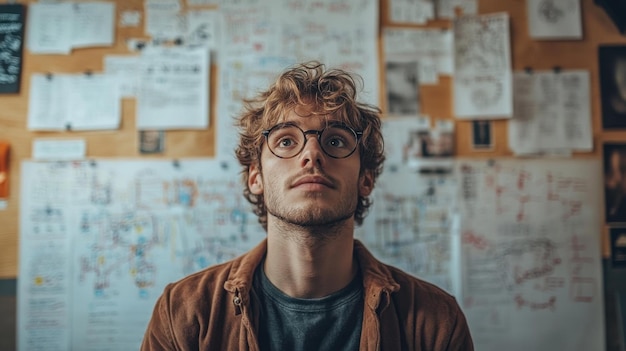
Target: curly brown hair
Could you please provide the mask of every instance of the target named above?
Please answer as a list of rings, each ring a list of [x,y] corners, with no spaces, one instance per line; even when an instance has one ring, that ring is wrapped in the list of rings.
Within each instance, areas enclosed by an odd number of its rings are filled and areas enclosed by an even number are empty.
[[[358,144],[361,164],[360,173],[370,172],[374,183],[381,172],[385,157],[381,127],[381,110],[373,105],[357,102],[357,83],[363,83],[360,78],[340,69],[326,69],[324,64],[316,61],[311,61],[296,65],[283,72],[267,90],[258,93],[256,97],[244,100],[244,112],[236,119],[236,125],[240,130],[239,144],[236,150],[236,156],[243,167],[242,178],[244,185],[244,196],[254,207],[254,212],[259,218],[261,224],[267,231],[267,212],[263,195],[254,195],[247,186],[250,166],[254,164],[261,169],[260,158],[264,140],[262,131],[270,128],[280,121],[283,116],[300,106],[306,106],[312,115],[331,117],[344,123],[355,130],[364,132]],[[354,218],[357,224],[361,225],[371,203],[369,197],[359,196]]]

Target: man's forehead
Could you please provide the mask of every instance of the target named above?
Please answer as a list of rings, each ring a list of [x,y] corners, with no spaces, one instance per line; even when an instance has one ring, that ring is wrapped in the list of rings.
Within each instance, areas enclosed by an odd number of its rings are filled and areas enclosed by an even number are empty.
[[[265,116],[266,117],[262,124],[264,129],[269,129],[278,124],[285,123],[292,123],[297,125],[303,129],[321,129],[330,124],[343,124],[355,129],[359,129],[359,127],[351,117],[346,115],[346,113],[343,109],[339,109],[331,111],[324,111],[323,107],[310,104],[297,104],[288,107],[280,111],[280,109],[272,113]]]
[[[333,119],[334,120],[327,119],[311,118],[305,119],[291,120],[286,120],[278,123],[275,125],[294,125],[305,131],[308,130],[321,130],[331,126],[346,125],[339,120]]]
[[[322,126],[326,125],[330,123],[334,123],[341,122],[341,120],[333,115],[312,113],[308,110],[304,110],[296,111],[292,110],[278,118],[277,123],[284,123],[289,122],[299,126],[306,125],[315,125]]]

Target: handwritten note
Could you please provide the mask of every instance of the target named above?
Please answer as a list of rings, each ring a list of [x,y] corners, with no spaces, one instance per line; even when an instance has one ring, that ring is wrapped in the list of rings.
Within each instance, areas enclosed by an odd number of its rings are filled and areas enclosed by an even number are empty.
[[[556,72],[550,71],[515,72],[514,77],[514,114],[509,124],[509,145],[516,154],[535,154],[550,153],[556,151],[591,151],[593,146],[592,122],[590,100],[590,77],[588,71],[574,70]]]
[[[494,14],[458,17],[454,20],[455,66],[454,89],[454,112],[457,118],[512,118],[512,80],[508,13],[495,13]]]

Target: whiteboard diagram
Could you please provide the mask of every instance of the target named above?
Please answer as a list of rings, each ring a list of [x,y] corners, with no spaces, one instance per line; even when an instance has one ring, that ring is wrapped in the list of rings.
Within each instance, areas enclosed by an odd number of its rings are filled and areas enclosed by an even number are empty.
[[[421,174],[414,169],[404,166],[396,166],[391,170],[385,171],[378,181],[373,194],[373,204],[365,221],[357,236],[376,257],[409,273],[437,285],[452,294],[457,295],[458,291],[458,244],[458,238],[455,227],[457,222],[455,207],[456,183],[452,173],[442,174]]]
[[[598,160],[502,160],[493,162],[479,161],[462,161],[457,165],[459,186],[459,204],[461,219],[461,245],[462,307],[466,314],[476,348],[482,350],[604,350],[603,286],[599,242],[601,181]]]
[[[243,196],[238,173],[239,167],[222,162],[203,160],[159,161],[116,161],[98,160],[79,162],[27,162],[23,163],[21,242],[18,320],[20,333],[18,339],[20,349],[99,350],[102,345],[116,349],[138,349],[154,303],[166,284],[207,267],[236,257],[253,247],[266,236]]]
[[[443,288],[458,299],[466,315],[477,350],[592,350],[604,348],[603,288],[598,232],[600,228],[602,183],[598,160],[458,160],[445,172],[419,172],[403,164],[393,164],[381,176],[372,195],[373,205],[356,235],[378,259]],[[18,282],[18,339],[20,350],[99,350],[99,344],[116,349],[138,349],[155,301],[167,284],[208,266],[234,258],[259,243],[266,235],[241,193],[238,166],[222,161],[201,159],[173,161],[105,160],[73,162],[23,162],[20,231],[20,278]]]

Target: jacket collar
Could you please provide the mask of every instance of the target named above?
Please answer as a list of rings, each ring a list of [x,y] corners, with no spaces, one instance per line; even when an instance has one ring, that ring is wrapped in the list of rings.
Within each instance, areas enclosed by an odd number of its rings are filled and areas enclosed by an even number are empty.
[[[252,286],[253,277],[256,269],[261,262],[262,262],[267,250],[267,237],[255,247],[243,255],[233,260],[229,273],[228,279],[224,282],[224,289],[234,294],[237,291],[243,295],[247,296]]]
[[[390,292],[394,292],[399,290],[400,286],[395,280],[389,267],[375,258],[371,253],[359,240],[355,240],[354,250],[363,278],[363,285],[367,290],[378,291],[384,290]]]
[[[378,307],[382,293],[388,294],[399,290],[400,286],[394,279],[389,267],[376,259],[359,240],[354,239],[354,252],[358,261],[363,279],[363,285],[368,298],[367,303],[374,308]],[[248,300],[248,296],[252,286],[253,277],[256,269],[263,259],[267,250],[267,239],[265,239],[247,253],[233,260],[228,278],[224,284],[224,289],[232,293],[239,293],[244,301]]]

